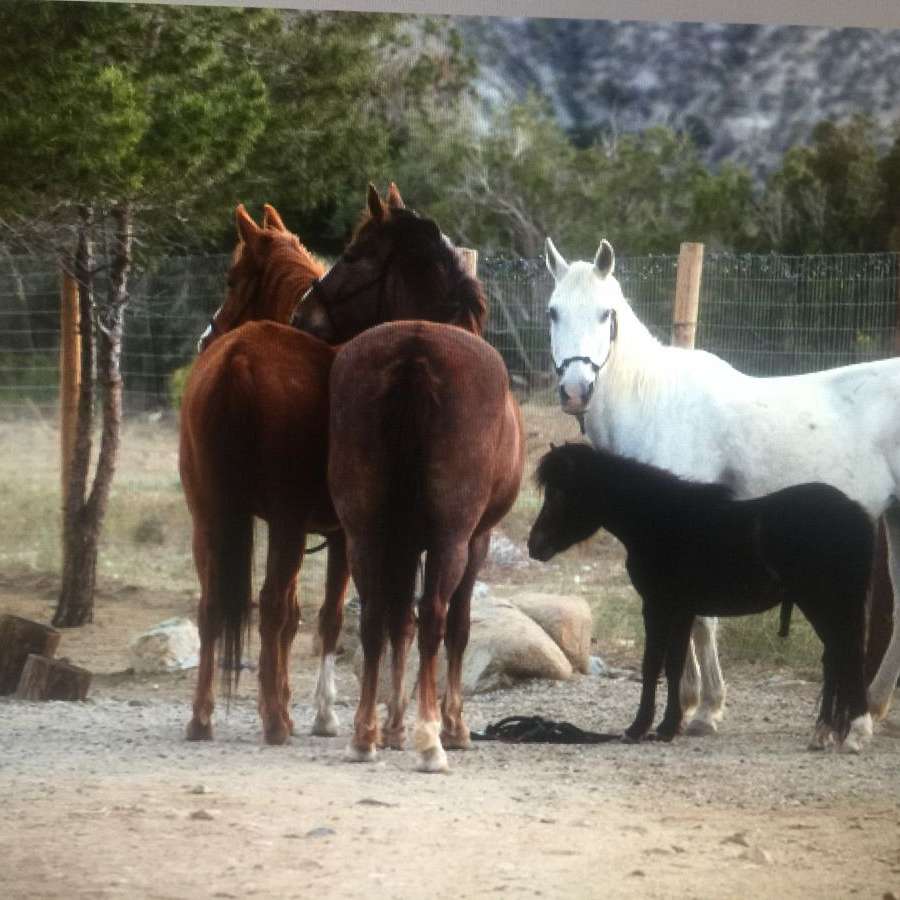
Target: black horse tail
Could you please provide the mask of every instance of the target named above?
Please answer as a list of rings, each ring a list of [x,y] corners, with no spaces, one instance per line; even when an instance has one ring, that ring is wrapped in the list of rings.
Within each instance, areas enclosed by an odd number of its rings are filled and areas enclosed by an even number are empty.
[[[386,373],[388,386],[382,400],[384,437],[389,452],[390,464],[387,481],[386,521],[382,523],[383,532],[391,536],[384,546],[385,558],[382,565],[382,576],[395,582],[384,587],[398,597],[412,598],[423,535],[427,528],[427,467],[432,428],[440,403],[440,381],[425,351],[417,347],[415,341],[406,353],[389,366]]]
[[[249,632],[252,609],[253,516],[249,495],[245,497],[246,471],[253,464],[256,447],[256,388],[251,367],[246,357],[239,350],[231,356],[219,385],[219,401],[211,411],[215,422],[209,464],[214,476],[217,494],[221,501],[211,524],[211,557],[208,561],[210,594],[209,609],[214,629],[221,634],[223,643],[221,681],[227,700],[239,681],[245,637]]]
[[[244,639],[249,630],[252,602],[253,521],[250,514],[234,513],[224,516],[218,525],[214,549],[215,560],[212,564],[211,581],[212,605],[209,613],[220,618],[223,641],[221,681],[227,699],[239,680]]]
[[[780,638],[787,638],[790,632],[790,628],[793,606],[793,602],[788,599],[783,599],[780,609],[779,629],[778,634]]]

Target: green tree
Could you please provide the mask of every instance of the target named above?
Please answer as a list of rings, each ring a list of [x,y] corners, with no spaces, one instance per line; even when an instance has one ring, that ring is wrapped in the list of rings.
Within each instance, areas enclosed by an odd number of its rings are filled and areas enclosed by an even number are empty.
[[[272,14],[208,9],[196,14],[186,8],[109,4],[26,3],[0,6],[0,99],[7,114],[0,119],[0,145],[5,163],[0,169],[0,215],[19,215],[26,226],[40,217],[50,221],[56,240],[74,227],[76,238],[58,246],[65,266],[78,280],[83,369],[74,454],[69,466],[63,531],[63,580],[53,624],[79,625],[92,619],[98,542],[115,468],[121,426],[122,382],[119,368],[135,212],[145,221],[202,204],[209,188],[239,171],[266,121],[266,90],[260,75],[248,67],[240,46],[228,46],[225,37],[271,28],[279,22]],[[93,481],[89,480],[96,393],[102,401],[102,429]],[[94,243],[99,238],[106,257],[108,288],[102,297],[96,292]]]
[[[796,146],[788,149],[780,168],[768,179],[761,201],[760,225],[772,247],[786,253],[816,253],[871,252],[887,247],[888,234],[884,224],[885,166],[879,158],[878,146],[881,136],[875,122],[867,116],[855,116],[844,125],[825,120],[814,127],[809,146]]]

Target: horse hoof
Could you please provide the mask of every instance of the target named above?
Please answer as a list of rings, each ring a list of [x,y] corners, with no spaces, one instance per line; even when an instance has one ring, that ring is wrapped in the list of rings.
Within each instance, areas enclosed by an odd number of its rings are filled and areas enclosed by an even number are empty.
[[[812,737],[806,748],[811,751],[823,751],[829,748],[835,743],[835,735],[831,727],[823,723],[819,723],[816,727]]]
[[[187,727],[186,734],[186,740],[191,741],[211,741],[213,738],[213,734],[211,722],[203,723],[193,718]]]
[[[377,752],[374,745],[363,749],[357,747],[351,742],[344,751],[344,761],[354,763],[374,762],[377,757]]]
[[[441,732],[441,744],[445,750],[456,750],[467,751],[472,749],[472,742],[470,738],[468,729],[465,729],[461,732]]]
[[[424,773],[445,774],[449,772],[449,766],[446,754],[442,746],[437,746],[421,752],[417,770]]]
[[[647,734],[643,731],[633,731],[629,729],[622,734],[622,743],[637,744],[642,742]]]
[[[694,718],[687,726],[684,732],[687,735],[696,737],[701,736],[709,736],[716,735],[718,731],[717,725],[712,721],[698,718]]]
[[[332,737],[338,735],[339,723],[336,714],[332,711],[325,713],[317,713],[310,733],[315,736]]]
[[[846,737],[839,747],[840,752],[857,754],[862,752],[864,745],[871,739],[873,732],[871,715],[866,714],[852,720],[849,731]]]
[[[292,731],[290,727],[285,723],[279,723],[278,725],[264,729],[264,739],[266,744],[275,746],[284,745],[290,738]]]

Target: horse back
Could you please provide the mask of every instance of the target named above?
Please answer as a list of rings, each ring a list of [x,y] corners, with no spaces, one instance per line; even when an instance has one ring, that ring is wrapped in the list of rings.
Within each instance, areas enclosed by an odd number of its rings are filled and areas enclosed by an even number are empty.
[[[290,507],[313,504],[317,517],[329,518],[330,503],[326,484],[328,413],[328,379],[335,351],[325,343],[286,326],[268,322],[250,322],[222,336],[197,358],[186,386],[181,408],[179,468],[190,508],[203,507],[213,514],[222,503],[240,504],[266,520],[278,514],[291,515]]]
[[[506,513],[517,495],[524,461],[521,420],[502,358],[487,342],[459,328],[427,322],[405,321],[376,326],[347,343],[337,354],[331,376],[331,411],[329,481],[337,510],[346,527],[381,520],[392,523],[416,510],[417,526],[470,533],[493,525]]]

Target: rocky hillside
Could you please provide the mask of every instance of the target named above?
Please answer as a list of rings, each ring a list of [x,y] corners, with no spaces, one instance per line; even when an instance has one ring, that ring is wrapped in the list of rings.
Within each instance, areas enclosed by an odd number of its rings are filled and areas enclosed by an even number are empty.
[[[608,129],[622,132],[660,123],[691,132],[709,162],[729,159],[743,163],[759,175],[775,167],[786,148],[807,138],[813,124],[823,118],[844,119],[857,111],[871,114],[888,127],[900,118],[900,31],[679,23],[649,23],[543,19],[460,18],[459,24],[467,48],[480,63],[478,92],[487,105],[521,97],[531,88],[550,98],[561,124],[584,141]]]

